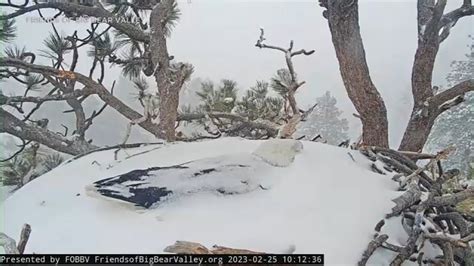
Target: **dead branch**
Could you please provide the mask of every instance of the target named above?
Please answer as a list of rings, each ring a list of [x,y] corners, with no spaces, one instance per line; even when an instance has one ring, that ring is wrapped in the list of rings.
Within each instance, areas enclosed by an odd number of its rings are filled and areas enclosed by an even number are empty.
[[[406,156],[415,161],[419,160],[428,159],[432,159],[436,157],[436,154],[429,154],[416,152],[406,151],[397,151],[400,153]]]
[[[435,197],[431,200],[426,203],[427,206],[432,207],[439,207],[451,205],[455,205],[467,199],[472,198],[474,197],[474,188],[469,188],[460,192],[449,195],[447,195]]]
[[[363,253],[361,260],[358,263],[359,266],[364,266],[368,263],[367,262],[372,255],[378,247],[382,246],[382,245],[388,238],[388,236],[384,234],[377,236],[376,238],[369,243],[367,248]]]
[[[62,79],[66,79],[78,82],[85,86],[83,90],[84,94],[96,94],[106,103],[129,120],[137,120],[143,117],[142,115],[131,108],[119,99],[114,96],[101,84],[100,84],[88,77],[76,72],[62,71],[51,67],[32,64],[16,59],[8,58],[0,60],[0,66],[20,68],[24,69],[30,72],[42,74],[48,76],[57,77]],[[159,131],[158,125],[149,120],[147,120],[139,124],[142,128],[155,135],[158,135]],[[50,79],[54,83],[61,88],[61,84]],[[65,90],[65,87],[60,89]]]
[[[18,250],[20,254],[23,254],[25,250],[27,242],[28,242],[30,234],[31,234],[31,226],[28,224],[24,224],[20,235],[20,239],[18,243]]]
[[[301,120],[301,115],[297,114],[296,114],[284,125],[283,125],[279,131],[279,135],[278,133],[279,138],[288,139],[286,138],[291,138],[294,133],[295,131],[296,133],[296,128],[298,124]]]
[[[448,213],[442,213],[433,218],[434,222],[444,221],[442,220],[448,221],[452,221],[459,230],[461,238],[467,237],[470,232],[469,228],[469,224],[464,218],[462,215],[456,212],[452,212]]]
[[[400,247],[385,242],[378,246],[398,253],[389,265],[401,265],[407,260],[422,262],[435,261],[430,258],[423,258],[424,254],[422,250],[426,240],[439,246],[443,252],[442,265],[453,265],[469,259],[471,248],[468,242],[474,240],[473,223],[465,216],[452,207],[469,198],[474,198],[474,188],[464,188],[454,193],[446,193],[443,189],[444,183],[459,174],[459,170],[455,169],[444,171],[440,166],[440,161],[446,159],[455,149],[451,147],[443,150],[434,155],[409,152],[399,152],[384,148],[372,147],[361,147],[361,152],[373,161],[378,160],[396,169],[401,173],[394,176],[405,176],[405,183],[410,184],[405,189],[402,185],[401,190],[406,190],[402,195],[394,199],[395,204],[391,213],[387,214],[386,218],[402,215],[402,221],[403,227],[409,236],[404,246]],[[425,166],[419,167],[406,156],[414,156],[426,158],[431,160]],[[376,226],[377,233],[383,225],[383,219]],[[410,182],[410,179],[418,178],[420,182]],[[456,237],[457,233],[461,237]]]
[[[446,235],[437,234],[433,233],[424,233],[423,237],[424,236],[427,239],[435,240],[443,242],[446,242],[454,246],[460,247],[462,248],[466,248],[470,245],[466,241],[455,239]]]
[[[393,201],[397,205],[393,207],[391,213],[386,215],[386,218],[388,218],[399,215],[403,211],[412,206],[417,202],[420,200],[422,194],[418,187],[415,185],[410,185],[409,189],[403,194],[400,196],[394,199]]]
[[[112,146],[97,148],[87,152],[85,152],[74,157],[65,162],[65,163],[69,163],[85,156],[93,153],[103,151],[122,148],[120,149],[129,149],[147,146],[150,145],[161,145],[165,143],[163,142],[153,142],[151,143],[139,143],[125,144],[121,144]]]
[[[25,96],[13,96],[9,97],[4,95],[0,95],[0,105],[5,105],[11,103],[17,103],[15,102],[23,103],[27,102],[34,103],[41,103],[51,101],[62,101],[75,98],[86,95],[87,93],[82,90],[78,89],[72,92],[68,93],[62,94],[47,95],[43,97]]]
[[[266,254],[262,252],[258,252],[244,249],[238,249],[215,245],[210,249],[209,249],[202,245],[198,243],[185,241],[177,241],[172,245],[167,247],[163,250],[166,252],[178,254]]]
[[[287,66],[289,72],[291,77],[291,81],[286,88],[288,91],[287,99],[288,99],[293,115],[299,114],[299,110],[296,103],[295,94],[298,88],[305,84],[305,81],[299,82],[297,80],[292,59],[292,57],[299,55],[304,55],[308,56],[314,53],[314,50],[308,51],[303,49],[292,53],[294,42],[290,40],[290,46],[286,49],[278,46],[265,44],[264,29],[260,27],[260,35],[255,46],[260,48],[264,48],[276,50],[280,51],[284,53]]]
[[[451,28],[455,26],[458,20],[464,17],[474,15],[474,7],[472,4],[471,0],[464,0],[462,6],[442,16],[439,23],[439,28],[441,31],[440,38],[440,42],[444,41],[448,36]]]
[[[31,232],[31,226],[28,224],[24,224],[20,235],[20,239],[17,247],[16,242],[13,238],[12,238],[5,234],[0,232],[0,246],[2,246],[3,247],[6,254],[23,254]]]
[[[20,139],[22,142],[21,146],[20,144],[20,149],[8,157],[4,159],[0,160],[0,162],[6,162],[12,159],[22,153],[26,147],[31,141],[28,142],[21,138]]]
[[[2,117],[2,123],[0,123],[0,132],[8,133],[23,139],[37,142],[45,145],[55,150],[69,154],[77,155],[92,149],[96,148],[95,146],[83,141],[76,141],[67,139],[47,129],[25,123],[10,113],[0,108],[0,117]]]

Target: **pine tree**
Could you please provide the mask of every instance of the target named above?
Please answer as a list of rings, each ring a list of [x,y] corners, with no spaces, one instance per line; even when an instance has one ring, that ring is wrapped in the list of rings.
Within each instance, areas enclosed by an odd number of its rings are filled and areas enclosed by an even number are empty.
[[[200,97],[203,103],[197,108],[206,112],[231,112],[234,107],[236,103],[237,93],[237,83],[234,81],[225,79],[221,81],[220,85],[217,89],[212,81],[206,81],[201,84],[201,90],[195,93]]]
[[[347,130],[348,132],[348,120],[339,117],[343,113],[336,106],[337,100],[327,91],[324,95],[316,99],[317,106],[304,122],[301,123],[295,135],[297,137],[304,136],[309,139],[319,135],[330,144],[336,145],[348,139]]]
[[[19,187],[25,185],[24,180],[25,176],[29,175],[27,182],[28,182],[50,171],[60,165],[64,160],[63,156],[48,149],[40,149],[40,144],[34,143],[26,148],[17,155],[8,161],[0,162],[0,182],[4,185],[15,185]]]
[[[474,149],[474,93],[470,92],[464,96],[464,102],[440,115],[436,121],[431,133],[427,144],[424,149],[429,152],[437,152],[453,144],[456,148],[456,152],[445,161],[445,167],[459,169],[468,175],[470,163],[474,162],[474,157],[472,153]],[[474,78],[474,42],[469,45],[470,52],[465,55],[467,59],[458,61],[453,61],[451,65],[451,71],[446,78],[448,87],[450,87],[462,81]],[[474,37],[470,36],[471,41],[474,41]]]
[[[16,31],[15,20],[11,19],[9,20],[4,20],[0,22],[0,42],[2,42],[4,43],[12,41],[16,36]]]
[[[283,110],[285,114],[288,114],[290,106],[289,107],[288,96],[288,87],[290,86],[291,82],[291,76],[290,72],[286,69],[279,69],[276,74],[271,80],[271,86],[274,91],[283,99],[284,106],[284,110]]]
[[[250,120],[263,119],[268,120],[274,122],[280,118],[283,106],[283,102],[282,98],[276,97],[272,97],[268,96],[268,91],[269,83],[262,81],[257,81],[257,84],[249,90],[247,90],[245,94],[242,98],[237,104],[236,112],[241,115],[248,118]]]

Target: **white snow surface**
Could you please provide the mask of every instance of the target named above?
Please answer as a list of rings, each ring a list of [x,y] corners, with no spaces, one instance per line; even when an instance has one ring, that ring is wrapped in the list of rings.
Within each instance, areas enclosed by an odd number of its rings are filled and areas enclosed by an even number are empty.
[[[369,171],[370,162],[358,152],[314,142],[301,142],[304,147],[287,167],[260,167],[257,175],[248,176],[272,181],[268,190],[252,190],[247,193],[234,195],[223,195],[205,191],[168,201],[154,209],[125,208],[122,204],[87,195],[85,189],[94,182],[138,169],[160,166],[171,166],[197,160],[221,157],[223,161],[245,154],[251,155],[263,141],[253,141],[236,138],[222,138],[209,141],[148,146],[119,151],[118,160],[114,160],[114,150],[96,152],[65,164],[32,181],[9,197],[0,207],[5,217],[0,230],[15,238],[19,235],[23,224],[28,222],[33,229],[25,253],[163,253],[164,248],[178,240],[199,242],[209,247],[215,244],[236,248],[242,248],[271,253],[283,253],[293,245],[296,253],[325,253],[326,265],[354,265],[360,258],[362,253],[373,236],[375,224],[393,207],[392,199],[399,195],[395,190],[397,184],[390,179],[391,175],[380,175]],[[388,265],[383,255],[379,259],[370,261],[375,265]],[[355,158],[355,163],[348,154]]]

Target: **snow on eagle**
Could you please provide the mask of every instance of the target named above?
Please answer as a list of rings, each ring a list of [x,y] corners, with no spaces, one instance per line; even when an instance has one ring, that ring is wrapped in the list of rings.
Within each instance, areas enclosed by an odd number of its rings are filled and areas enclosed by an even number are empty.
[[[171,166],[134,170],[120,175],[100,180],[87,187],[88,195],[98,196],[130,203],[137,207],[150,208],[156,207],[166,201],[198,193],[213,193],[223,195],[233,195],[247,193],[258,190],[266,190],[271,188],[273,181],[270,171],[277,171],[276,166],[286,166],[293,161],[295,154],[302,149],[301,143],[289,140],[280,140],[276,141],[269,141],[263,144],[252,154],[233,154],[211,158],[207,158]]]

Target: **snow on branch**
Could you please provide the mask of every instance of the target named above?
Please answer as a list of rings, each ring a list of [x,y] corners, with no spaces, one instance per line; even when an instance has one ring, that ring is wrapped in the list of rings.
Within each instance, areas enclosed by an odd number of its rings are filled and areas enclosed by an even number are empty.
[[[397,180],[403,177],[408,186],[401,185],[400,190],[406,191],[394,200],[395,204],[391,212],[381,221],[376,225],[376,234],[362,255],[359,265],[365,265],[370,262],[370,257],[376,249],[383,248],[396,253],[390,265],[403,265],[406,260],[443,265],[455,265],[455,262],[460,263],[470,260],[469,254],[473,251],[469,243],[474,239],[474,224],[471,217],[452,207],[468,199],[474,198],[474,188],[463,188],[452,193],[442,188],[444,184],[459,174],[459,170],[453,169],[444,172],[439,161],[447,159],[454,149],[448,148],[437,153],[434,157],[431,155],[413,156],[412,152],[400,152],[384,148],[370,147],[361,148],[361,152],[371,160],[381,160],[385,165],[384,169],[392,169],[401,173],[394,176]],[[381,228],[385,223],[386,219],[391,219],[400,215],[402,224],[408,236],[404,246],[398,246],[388,243],[388,234],[381,234]],[[443,256],[429,257],[423,250],[426,241],[439,246]],[[431,160],[424,166],[419,167],[406,156]]]
[[[474,91],[474,79],[470,79],[459,83],[452,87],[437,94],[430,99],[430,103],[438,107],[441,112],[450,108],[462,102],[463,95],[468,92]]]
[[[0,117],[2,117],[2,123],[0,123],[0,133],[8,133],[22,139],[34,141],[45,145],[57,151],[75,155],[94,149],[96,147],[84,141],[66,139],[60,135],[45,128],[24,122],[8,112],[0,108]]]
[[[0,232],[0,244],[4,249],[6,254],[23,254],[31,232],[31,226],[28,224],[24,224],[20,235],[20,239],[17,247],[16,242],[15,240],[4,233]]]
[[[442,16],[439,25],[439,30],[441,30],[440,37],[440,42],[444,41],[449,35],[450,31],[451,28],[455,26],[458,20],[463,17],[470,16],[474,15],[474,7],[471,0],[464,0],[462,6]]]
[[[369,243],[367,248],[364,252],[362,256],[362,259],[357,264],[361,266],[366,265],[366,264],[369,259],[376,250],[378,248],[388,239],[388,236],[384,234],[377,236],[376,238]]]

